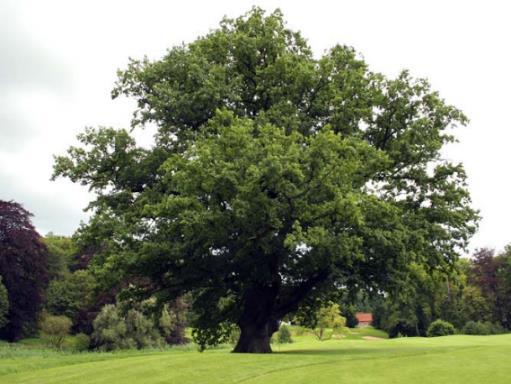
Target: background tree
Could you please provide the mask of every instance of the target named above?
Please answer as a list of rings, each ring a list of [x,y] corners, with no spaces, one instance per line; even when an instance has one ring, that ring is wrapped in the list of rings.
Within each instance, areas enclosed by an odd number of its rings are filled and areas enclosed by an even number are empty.
[[[31,330],[35,330],[37,315],[42,303],[44,291],[48,281],[47,268],[48,256],[47,249],[30,221],[31,214],[19,204],[11,201],[0,201],[0,275],[8,292],[9,304],[9,311],[7,317],[7,325],[0,329],[0,337],[12,341],[16,341]]]
[[[339,331],[346,325],[346,319],[341,316],[341,310],[339,304],[333,303],[328,303],[328,305],[325,305],[320,308],[315,316],[313,317],[311,322],[301,324],[307,327],[312,329],[317,338],[321,341],[326,337],[325,331],[332,330],[332,332]]]
[[[498,318],[494,319],[507,329],[511,329],[511,245],[507,245],[505,249],[499,256],[499,266],[497,274],[499,281],[499,286],[497,292],[499,313],[498,314]]]
[[[410,279],[406,269],[413,263],[447,273],[474,230],[477,216],[470,206],[463,166],[440,160],[441,147],[454,139],[448,132],[453,125],[467,122],[461,111],[444,103],[424,80],[413,80],[405,71],[392,81],[372,72],[350,47],[336,46],[317,60],[301,35],[286,28],[280,11],[267,16],[257,7],[241,18],[222,20],[219,29],[187,45],[171,49],[163,59],[154,62],[133,60],[126,71],[121,71],[113,94],[134,97],[138,106],[133,119],[134,128],[150,122],[158,127],[153,147],[141,149],[127,131],[108,128],[88,129],[78,137],[83,146],[70,148],[67,156],[57,157],[54,176],[62,176],[89,186],[98,198],[89,207],[95,212],[89,223],[79,233],[99,250],[93,262],[109,283],[130,279],[133,294],[156,295],[162,303],[190,292],[195,314],[195,340],[203,347],[224,339],[235,322],[241,330],[236,352],[271,352],[270,339],[282,318],[308,302],[326,303],[338,289],[395,291]]]
[[[494,307],[497,299],[497,294],[498,278],[497,274],[498,268],[498,262],[495,256],[495,252],[493,249],[485,248],[480,248],[474,253],[470,271],[469,272],[469,282],[481,289],[483,295],[490,301]]]
[[[2,282],[2,278],[0,275],[0,330],[7,322],[7,317],[9,306],[8,295],[7,290],[3,284]]]
[[[346,326],[350,328],[355,328],[358,324],[358,320],[356,316],[356,311],[354,306],[352,305],[344,305],[342,308],[342,316],[347,319],[346,320]],[[372,312],[372,309],[370,309],[369,312]]]
[[[494,250],[485,248],[477,250],[474,255],[468,274],[468,282],[479,289],[490,310],[488,317],[470,320],[489,320],[493,322],[497,322],[508,329],[511,329],[511,247],[507,246],[501,254],[496,255]]]
[[[460,310],[462,314],[462,319],[455,324],[460,328],[468,321],[493,321],[493,312],[492,303],[487,300],[482,294],[478,286],[467,285],[463,290]]]
[[[48,288],[46,296],[46,309],[51,313],[55,315],[64,315],[76,322],[80,313],[94,305],[95,291],[95,281],[91,274],[85,270],[79,270],[72,273],[68,272],[61,277],[50,282]]]
[[[432,321],[438,319],[444,319],[451,323],[458,329],[471,334],[489,334],[502,332],[503,327],[509,329],[507,321],[511,313],[510,308],[509,281],[509,251],[507,247],[501,254],[495,255],[494,251],[486,249],[477,250],[474,257],[459,260],[454,266],[456,270],[449,278],[437,272],[429,274],[415,268],[416,272],[421,271],[412,279],[413,283],[400,291],[397,297],[387,295],[381,304],[372,309],[375,313],[375,326],[387,331],[391,337],[401,334],[409,336],[426,335],[426,331]]]
[[[74,262],[74,257],[77,252],[77,248],[72,238],[64,236],[57,236],[50,232],[42,239],[48,250],[48,274],[50,280],[60,278],[67,274],[73,266]]]

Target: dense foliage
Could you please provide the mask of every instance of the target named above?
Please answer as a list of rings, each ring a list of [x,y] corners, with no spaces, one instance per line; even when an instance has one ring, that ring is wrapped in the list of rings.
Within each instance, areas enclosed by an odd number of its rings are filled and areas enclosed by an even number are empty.
[[[118,302],[118,289],[105,289],[97,283],[95,274],[93,269],[89,268],[90,261],[89,254],[94,251],[93,247],[85,247],[73,237],[57,236],[50,233],[43,239],[49,248],[51,262],[50,269],[59,272],[49,274],[52,278],[48,286],[44,308],[51,315],[63,315],[68,317],[73,321],[72,332],[78,333],[83,341],[79,343],[78,349],[88,348],[89,344],[88,336],[82,333],[93,334],[93,322],[104,306]],[[158,323],[158,330],[168,344],[180,344],[185,342],[184,330],[187,323],[187,314],[188,306],[184,298],[179,298],[164,305]],[[140,336],[138,329],[147,326],[149,320],[144,317],[140,317],[138,312],[129,312],[121,317],[121,321],[127,326],[132,326],[127,331],[130,335],[130,345],[140,348],[144,346],[144,342],[138,341],[145,336]],[[151,319],[150,326],[152,333],[155,326]],[[151,313],[157,312],[158,308],[149,308]],[[146,304],[133,302],[133,305],[143,306]]]
[[[98,198],[89,205],[94,214],[89,224],[80,228],[79,237],[99,252],[93,261],[109,283],[129,281],[130,293],[156,297],[163,303],[190,292],[194,311],[194,338],[203,347],[224,340],[235,322],[241,330],[236,352],[271,352],[269,341],[282,318],[304,306],[313,312],[340,289],[395,292],[410,280],[409,265],[417,265],[427,272],[447,273],[475,229],[476,213],[471,209],[463,167],[440,159],[440,149],[453,139],[449,128],[467,122],[462,113],[442,100],[424,80],[413,80],[406,71],[393,80],[372,72],[352,48],[337,45],[317,59],[301,35],[286,28],[280,11],[267,16],[257,7],[242,18],[222,21],[220,28],[187,45],[172,48],[165,57],[154,62],[133,60],[126,71],[121,71],[112,96],[126,95],[138,101],[132,127],[153,124],[158,128],[152,148],[139,147],[128,131],[109,128],[88,129],[78,137],[82,146],[70,148],[67,156],[56,157],[55,174],[89,186]]]
[[[346,318],[342,317],[340,305],[336,303],[329,302],[319,308],[316,312],[312,313],[308,311],[298,314],[296,320],[300,325],[311,329],[316,337],[321,341],[332,336],[332,332],[337,332],[346,326]]]
[[[412,283],[398,293],[399,295],[373,299],[369,310],[374,311],[375,317],[374,325],[387,331],[392,338],[398,335],[415,336],[426,336],[430,323],[436,319],[443,319],[452,323],[458,330],[471,334],[476,333],[486,334],[499,333],[510,329],[511,303],[511,253],[508,245],[502,253],[495,255],[494,250],[484,249],[477,250],[471,259],[460,259],[455,265],[456,272],[448,277],[437,273],[428,274],[416,268]]]
[[[46,309],[53,314],[58,315],[64,315],[72,319],[76,322],[81,312],[93,305],[95,283],[94,279],[88,271],[83,270],[79,270],[72,273],[68,272],[61,277],[50,282],[47,292]]]
[[[7,290],[3,284],[2,282],[2,278],[0,275],[0,329],[5,325],[7,324],[7,316],[9,307],[9,303]]]
[[[292,335],[289,327],[285,324],[281,324],[278,331],[277,330],[276,339],[277,343],[282,344],[292,343],[293,342],[292,337]]]
[[[64,236],[59,236],[49,233],[42,239],[48,250],[48,271],[50,280],[64,277],[72,268],[74,265],[74,258],[78,250],[76,245],[72,238]]]
[[[348,302],[350,303],[345,303],[342,307],[342,315],[346,320],[346,326],[350,328],[355,328],[358,324],[358,320],[356,316],[356,309],[352,302]],[[365,307],[364,311],[368,311],[367,307],[366,309]],[[371,310],[370,308],[369,311]]]
[[[57,349],[61,349],[66,337],[69,333],[72,325],[72,320],[65,316],[45,315],[40,323],[40,329],[42,333],[44,338],[46,338],[51,346]]]
[[[453,335],[455,333],[455,329],[453,325],[450,323],[446,321],[439,319],[437,319],[430,324],[427,331],[427,336],[429,337],[433,337]]]
[[[164,340],[158,328],[153,320],[136,309],[129,309],[125,315],[116,305],[105,305],[94,321],[94,331],[92,335],[92,339],[94,346],[102,350],[109,350],[133,348],[140,349],[146,347],[159,347],[164,344]]]
[[[500,334],[505,332],[503,327],[500,324],[487,321],[484,322],[480,321],[468,321],[462,329],[462,333],[470,335],[485,335]]]
[[[79,333],[74,336],[73,345],[73,349],[78,352],[86,351],[89,349],[90,345],[90,338],[87,334],[81,333]]]
[[[93,325],[95,330],[92,334],[92,340],[95,346],[99,347],[105,350],[110,350],[128,348],[133,347],[131,340],[126,339],[127,328],[124,320],[117,309],[114,305],[105,305],[94,321]]]
[[[501,254],[495,255],[494,250],[484,248],[477,251],[474,255],[474,260],[468,275],[470,283],[476,286],[480,289],[484,301],[489,305],[490,313],[488,320],[499,323],[507,329],[511,329],[511,246],[507,246]]]
[[[42,303],[44,291],[48,282],[48,253],[46,248],[31,222],[31,214],[18,203],[0,200],[0,275],[8,293],[9,309],[7,316],[7,324],[0,329],[0,337],[11,341],[15,341],[34,330],[36,325],[37,315]]]

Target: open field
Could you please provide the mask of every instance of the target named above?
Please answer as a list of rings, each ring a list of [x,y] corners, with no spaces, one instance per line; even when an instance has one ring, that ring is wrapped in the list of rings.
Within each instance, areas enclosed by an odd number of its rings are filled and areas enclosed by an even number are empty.
[[[149,383],[280,383],[415,383],[464,383],[509,383],[511,347],[511,335],[487,336],[454,336],[435,338],[405,338],[389,340],[366,340],[356,333],[351,338],[335,339],[319,342],[308,336],[299,337],[295,343],[283,346],[274,346],[276,353],[269,355],[244,355],[230,354],[227,347],[199,353],[192,347],[175,348],[163,351],[129,351],[113,353],[80,353],[58,352],[31,348],[26,346],[14,347],[0,344],[0,380],[1,384],[16,383],[48,384],[53,383]]]

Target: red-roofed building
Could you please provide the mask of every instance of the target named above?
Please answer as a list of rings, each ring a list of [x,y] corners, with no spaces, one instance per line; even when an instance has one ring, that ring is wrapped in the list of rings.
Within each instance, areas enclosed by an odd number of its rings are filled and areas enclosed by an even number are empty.
[[[358,327],[366,327],[371,325],[373,321],[373,318],[372,313],[357,312],[356,315],[355,315],[358,321]]]

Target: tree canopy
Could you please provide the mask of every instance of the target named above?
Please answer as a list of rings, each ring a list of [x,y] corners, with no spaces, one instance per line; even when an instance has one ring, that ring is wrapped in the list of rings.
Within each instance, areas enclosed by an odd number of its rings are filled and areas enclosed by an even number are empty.
[[[98,196],[88,207],[94,212],[90,222],[79,229],[78,238],[98,250],[94,262],[97,272],[111,282],[129,281],[130,293],[157,297],[162,303],[189,292],[193,300],[195,340],[203,347],[220,342],[235,323],[242,329],[236,352],[271,352],[269,341],[284,316],[305,306],[312,311],[341,290],[394,291],[408,281],[410,264],[447,273],[475,229],[478,214],[471,208],[462,165],[443,160],[439,154],[444,145],[455,140],[450,129],[468,121],[458,109],[445,103],[424,79],[414,80],[405,70],[395,80],[371,71],[352,48],[338,45],[317,59],[300,33],[287,29],[280,10],[268,15],[256,8],[237,19],[223,19],[219,28],[189,44],[171,48],[161,60],[132,60],[126,70],[121,71],[112,95],[133,97],[137,102],[131,129],[140,129],[149,124],[157,127],[152,147],[140,147],[127,129],[88,128],[78,137],[81,145],[56,158],[54,174],[88,186]]]
[[[48,250],[48,271],[50,280],[60,278],[66,275],[74,266],[75,259],[73,259],[78,252],[72,238],[54,235],[53,233],[49,233],[42,239]]]
[[[34,326],[48,280],[47,266],[48,262],[48,252],[30,220],[31,214],[19,204],[11,201],[0,201],[0,275],[8,294],[9,304],[9,310],[7,316],[7,323],[0,331],[0,337],[5,338],[10,341],[16,341],[28,330]]]
[[[7,322],[7,313],[8,315],[9,304],[7,290],[4,285],[3,286],[1,275],[0,278],[0,328],[2,328]]]

